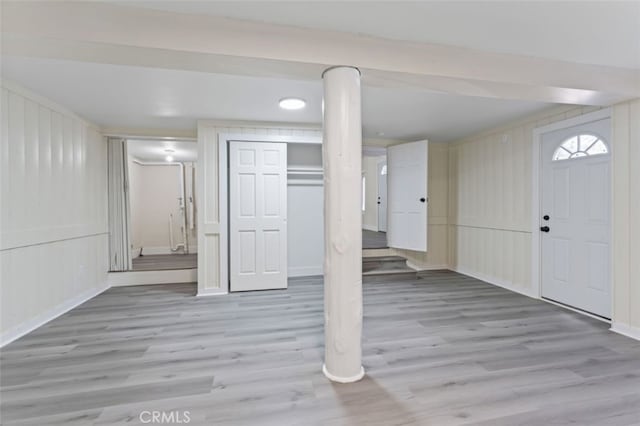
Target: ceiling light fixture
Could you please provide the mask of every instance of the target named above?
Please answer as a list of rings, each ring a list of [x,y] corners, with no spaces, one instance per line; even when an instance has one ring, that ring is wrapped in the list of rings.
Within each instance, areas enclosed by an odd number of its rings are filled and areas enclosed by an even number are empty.
[[[173,156],[169,155],[165,157],[166,162],[173,162],[174,159]]]
[[[279,101],[279,104],[280,108],[287,110],[298,110],[304,108],[306,105],[306,101],[302,99],[298,98],[288,97],[290,98],[284,98]]]

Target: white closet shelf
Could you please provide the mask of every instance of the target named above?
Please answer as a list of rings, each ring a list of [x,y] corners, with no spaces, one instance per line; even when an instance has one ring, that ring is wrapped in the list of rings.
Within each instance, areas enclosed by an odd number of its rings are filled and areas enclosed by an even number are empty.
[[[287,181],[287,185],[290,186],[323,186],[323,180],[317,179],[288,179]]]
[[[288,167],[287,169],[287,173],[289,174],[306,175],[322,175],[324,170],[320,167]]]

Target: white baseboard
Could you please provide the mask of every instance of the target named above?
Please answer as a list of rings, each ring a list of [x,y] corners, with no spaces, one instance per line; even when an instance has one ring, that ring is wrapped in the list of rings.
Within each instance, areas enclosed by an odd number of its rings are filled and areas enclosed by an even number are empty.
[[[449,267],[448,269],[458,273],[472,277],[503,288],[532,298],[539,299],[532,290],[519,288],[513,285],[513,283],[493,277],[484,275],[479,273],[462,268],[458,267],[454,268]]]
[[[0,348],[25,335],[87,301],[107,290],[109,286],[107,282],[99,287],[90,289],[42,313],[34,318],[23,323],[5,332],[0,335]]]
[[[378,228],[377,226],[369,225],[362,224],[362,228],[365,230],[373,231],[374,232],[378,232]]]
[[[146,247],[146,246],[142,248],[142,255],[156,255],[171,254],[173,253],[170,248],[171,247]],[[138,252],[140,251],[138,248]]]
[[[217,288],[219,289],[205,289],[201,290],[199,289],[196,296],[199,297],[220,296],[229,294],[229,292],[225,289],[221,289]]]
[[[288,277],[297,277],[314,276],[323,274],[323,266],[322,265],[318,266],[294,267],[288,267]]]
[[[110,286],[114,287],[144,285],[162,284],[185,283],[193,283],[197,282],[197,269],[192,269],[169,270],[155,271],[140,271],[110,272],[108,275],[107,280]]]
[[[142,247],[142,255],[156,255],[175,254],[175,253],[179,254],[183,253],[182,249],[175,252],[171,251],[170,247]],[[197,246],[191,246],[190,244],[189,250],[189,254],[197,254]],[[140,250],[136,249],[138,252],[138,256]]]
[[[640,328],[639,328],[616,322],[612,322],[612,325],[610,329],[612,331],[625,336],[636,340],[640,340]]]

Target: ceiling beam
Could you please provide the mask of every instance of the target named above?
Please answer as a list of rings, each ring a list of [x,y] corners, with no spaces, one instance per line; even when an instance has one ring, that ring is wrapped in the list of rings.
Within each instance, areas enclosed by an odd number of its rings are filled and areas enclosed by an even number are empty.
[[[606,105],[640,96],[640,71],[488,52],[442,45],[396,41],[353,34],[260,23],[210,16],[183,14],[102,3],[82,2],[4,2],[2,17],[2,51],[6,54],[220,73],[299,79],[318,79],[322,69],[333,65],[346,64],[359,67],[363,73],[363,84],[381,87],[397,87],[416,88],[452,94],[572,104]]]

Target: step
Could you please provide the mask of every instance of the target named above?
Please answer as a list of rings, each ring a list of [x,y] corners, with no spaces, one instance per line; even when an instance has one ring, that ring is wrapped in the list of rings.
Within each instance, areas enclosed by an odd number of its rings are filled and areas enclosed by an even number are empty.
[[[394,249],[386,248],[384,249],[364,249],[362,250],[362,254],[363,258],[379,257],[386,256],[391,256],[395,255]]]
[[[398,256],[379,256],[377,257],[373,257],[363,258],[363,263],[362,268],[364,276],[373,275],[408,273],[415,273],[416,271],[408,266],[405,258]]]

